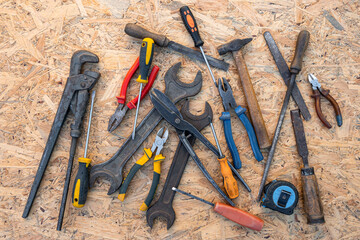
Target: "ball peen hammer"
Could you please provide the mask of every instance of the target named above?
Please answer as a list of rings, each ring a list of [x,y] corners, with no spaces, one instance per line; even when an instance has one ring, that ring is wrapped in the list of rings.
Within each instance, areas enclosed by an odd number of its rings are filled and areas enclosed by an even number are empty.
[[[260,149],[265,150],[269,149],[271,146],[271,142],[269,138],[261,111],[256,96],[248,71],[244,58],[240,50],[248,43],[252,41],[252,38],[247,38],[245,39],[236,39],[229,42],[218,47],[218,51],[220,55],[226,54],[228,52],[232,52],[233,57],[235,61],[240,77],[241,84],[243,89],[251,119],[256,133],[259,144]]]

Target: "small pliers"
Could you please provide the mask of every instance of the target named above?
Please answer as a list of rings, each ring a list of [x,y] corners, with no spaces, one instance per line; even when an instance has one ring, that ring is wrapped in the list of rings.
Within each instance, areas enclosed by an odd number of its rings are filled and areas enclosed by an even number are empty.
[[[321,85],[318,81],[318,80],[313,74],[309,74],[308,77],[309,82],[312,86],[313,94],[311,97],[315,99],[315,106],[316,112],[319,118],[326,127],[330,129],[332,126],[326,119],[322,112],[321,107],[321,99],[320,97],[321,95],[327,99],[332,105],[335,111],[337,124],[339,127],[342,126],[342,116],[339,105],[338,104],[334,98],[329,94],[330,90],[323,89],[322,90]]]
[[[232,90],[230,85],[224,77],[223,80],[219,79],[218,86],[219,93],[222,99],[223,105],[225,110],[222,114],[220,118],[223,122],[226,141],[231,153],[233,159],[234,167],[237,169],[241,168],[241,162],[238,151],[233,138],[231,126],[231,119],[230,110],[232,107],[244,126],[247,132],[254,155],[257,161],[263,160],[263,156],[261,152],[259,147],[257,138],[253,127],[245,113],[246,109],[237,104],[234,98]]]
[[[120,188],[119,194],[118,196],[119,200],[124,201],[125,196],[128,186],[138,170],[149,160],[150,160],[156,149],[156,154],[154,158],[154,171],[152,184],[150,190],[146,199],[143,203],[140,208],[141,211],[146,211],[150,204],[153,199],[157,187],[159,182],[161,170],[161,162],[166,158],[160,153],[168,137],[168,128],[164,132],[164,128],[161,128],[157,133],[156,138],[153,144],[151,149],[148,148],[144,148],[144,154],[131,168],[129,173],[122,184]]]
[[[128,104],[124,107],[128,85],[132,77],[135,73],[136,71],[139,67],[139,57],[138,57],[126,75],[122,84],[120,94],[121,95],[116,97],[119,104],[115,111],[115,113],[110,117],[108,127],[108,131],[111,132],[113,131],[119,126],[123,119],[128,109],[132,109],[137,107],[138,98],[138,94],[134,99],[127,103]],[[158,73],[159,69],[159,67],[155,65],[152,69],[151,73],[150,74],[148,83],[145,86],[141,94],[141,101],[147,93],[148,93],[154,82]]]

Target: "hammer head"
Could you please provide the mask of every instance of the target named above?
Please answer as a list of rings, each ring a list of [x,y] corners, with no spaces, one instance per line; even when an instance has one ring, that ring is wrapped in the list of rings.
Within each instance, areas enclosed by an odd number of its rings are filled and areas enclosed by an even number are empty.
[[[248,43],[252,41],[252,38],[248,38],[244,39],[236,39],[229,42],[225,44],[221,45],[217,48],[220,55],[222,55],[226,53],[231,51],[231,52],[240,50],[240,49]]]

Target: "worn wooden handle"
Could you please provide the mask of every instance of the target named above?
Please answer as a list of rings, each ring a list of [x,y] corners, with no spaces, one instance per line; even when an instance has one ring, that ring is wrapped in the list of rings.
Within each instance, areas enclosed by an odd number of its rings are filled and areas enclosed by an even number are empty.
[[[169,44],[169,40],[166,36],[154,33],[149,31],[144,28],[137,25],[133,23],[127,23],[125,27],[125,33],[128,34],[128,35],[139,39],[150,38],[154,40],[155,44],[161,47],[165,47]]]
[[[265,150],[269,149],[271,147],[271,143],[265,124],[256,96],[248,71],[245,61],[240,51],[234,51],[233,56],[235,60],[240,77],[240,81],[244,92],[249,112],[259,144],[260,149]]]
[[[318,184],[317,181],[314,171],[314,167],[310,167],[308,168],[302,168],[301,171],[302,182],[304,198],[305,211],[307,215],[308,223],[311,224],[319,223],[323,223],[325,222],[324,218],[323,209],[320,197]]]

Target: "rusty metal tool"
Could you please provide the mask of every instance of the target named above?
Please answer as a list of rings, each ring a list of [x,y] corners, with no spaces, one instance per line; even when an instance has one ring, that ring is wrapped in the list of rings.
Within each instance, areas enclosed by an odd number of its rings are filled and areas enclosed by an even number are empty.
[[[308,79],[310,83],[312,86],[313,94],[311,97],[315,99],[315,106],[316,112],[318,116],[321,121],[326,127],[330,129],[332,127],[331,125],[326,119],[321,109],[321,95],[329,101],[332,105],[335,111],[337,124],[340,128],[341,127],[343,122],[342,120],[342,116],[339,105],[338,104],[334,98],[330,95],[330,90],[328,90],[321,88],[321,85],[318,80],[313,74],[308,74]]]
[[[136,71],[139,67],[139,56],[135,61],[131,68],[130,68],[123,81],[120,92],[120,95],[116,97],[119,104],[115,111],[115,113],[110,117],[108,125],[108,131],[111,132],[115,130],[119,126],[128,110],[131,109],[136,108],[139,96],[137,96],[129,102],[124,106],[126,99],[126,94],[129,82]],[[142,92],[141,97],[141,101],[151,88],[157,76],[159,69],[159,67],[155,65],[152,69],[150,74],[148,83],[145,86]]]
[[[175,193],[172,189],[172,187],[178,187],[187,162],[190,155],[183,144],[179,142],[171,165],[161,194],[159,198],[148,210],[146,214],[147,222],[150,227],[152,227],[154,219],[158,217],[161,217],[165,219],[167,223],[167,229],[169,229],[173,224],[175,220],[175,212],[172,206],[173,198],[174,200]],[[203,114],[196,116],[190,113],[189,106],[189,102],[190,101],[186,100],[182,107],[180,112],[184,119],[194,126],[197,130],[201,131],[205,127],[210,124],[213,114],[212,110],[209,104],[205,102],[205,109]],[[249,192],[251,191],[249,187],[236,170],[235,170],[230,163],[229,165],[241,182]],[[191,146],[193,146],[195,142],[196,138],[190,132],[186,132],[185,134]]]
[[[89,119],[86,138],[85,148],[84,153],[84,157],[79,157],[78,160],[79,164],[78,171],[75,178],[73,187],[72,198],[73,207],[82,208],[85,204],[89,187],[89,169],[91,166],[90,164],[92,160],[91,159],[87,157],[88,144],[89,140],[91,124],[93,110],[94,102],[96,92],[95,89],[92,93],[91,98],[91,106],[89,115]]]
[[[124,201],[127,189],[131,181],[139,169],[147,162],[151,159],[155,152],[154,162],[154,172],[152,184],[149,193],[147,197],[143,203],[140,208],[141,211],[147,211],[148,207],[152,201],[154,196],[160,179],[161,167],[161,162],[166,158],[160,153],[168,137],[168,128],[164,132],[164,127],[157,132],[155,140],[151,148],[144,148],[144,153],[142,157],[133,165],[124,181],[121,186],[119,192],[118,198],[120,201]]]
[[[308,157],[309,154],[308,151],[305,134],[303,123],[300,114],[299,110],[291,110],[291,117],[296,140],[297,150],[303,161],[304,166],[301,170],[301,175],[303,192],[304,196],[304,203],[305,211],[307,215],[308,224],[325,223],[323,208],[320,195],[319,188],[316,177],[314,168],[309,166]]]
[[[203,135],[192,125],[184,119],[179,111],[176,107],[174,103],[163,93],[156,89],[150,92],[150,97],[155,109],[162,115],[165,120],[173,126],[176,130],[179,138],[199,168],[203,173],[208,180],[214,187],[225,199],[230,205],[234,206],[234,204],[228,196],[224,193],[211,176],[206,169],[193,149],[186,136],[186,131],[191,133],[204,144],[207,148],[213,152],[220,158],[220,154],[214,145],[211,144],[204,135]]]
[[[281,129],[285,116],[290,98],[291,93],[295,84],[297,74],[301,71],[303,58],[309,42],[310,34],[308,31],[304,30],[299,33],[296,44],[295,53],[293,60],[290,67],[291,77],[288,88],[286,92],[280,113],[275,131],[274,137],[272,143],[271,149],[270,149],[268,157],[262,178],[257,199],[257,201],[260,201],[266,182],[267,176],[269,172],[271,163],[274,156],[277,143],[280,135]]]
[[[291,72],[277,45],[276,44],[270,32],[266,31],[263,35],[266,41],[268,47],[271,53],[276,64],[280,74],[284,81],[287,87],[288,85],[289,88],[289,84],[291,77]],[[293,99],[296,103],[300,110],[302,115],[306,121],[307,121],[311,119],[311,115],[296,83],[295,81],[294,87],[291,93],[291,95]]]
[[[215,203],[215,204],[198,197],[173,187],[172,190],[190,197],[194,199],[198,200],[209,205],[213,207],[213,210],[226,218],[240,225],[256,231],[261,231],[262,228],[264,224],[263,220],[247,212],[229,205],[222,203],[219,202]]]
[[[240,81],[245,97],[247,104],[250,117],[252,123],[256,134],[260,149],[267,150],[271,147],[271,143],[260,108],[247,67],[241,49],[250,42],[252,41],[252,38],[248,38],[244,39],[236,39],[229,42],[218,47],[218,52],[221,56],[227,53],[227,52],[231,52],[236,64],[238,72],[240,77]]]
[[[204,43],[201,38],[200,36],[198,27],[195,19],[189,7],[188,6],[184,6],[180,8],[180,14],[183,22],[187,30],[191,36],[194,42],[195,46],[199,48],[202,54],[204,60],[206,64],[212,79],[216,87],[217,84],[214,76],[206,57],[204,51],[202,47]]]
[[[148,83],[148,72],[149,72],[153,57],[154,49],[154,41],[150,38],[145,38],[142,43],[140,52],[140,56],[139,63],[140,73],[136,81],[140,83],[139,94],[139,96],[143,96],[142,95],[142,87],[143,83]],[[133,126],[132,139],[133,141],[135,138],[136,126],[141,99],[141,97],[138,99],[135,118]]]
[[[155,109],[152,109],[139,125],[137,127],[135,140],[131,140],[131,137],[127,139],[117,152],[107,161],[93,166],[90,172],[90,188],[94,185],[95,180],[100,177],[106,178],[111,183],[108,193],[109,195],[115,192],[121,185],[123,178],[122,171],[124,166],[135,152],[163,118]],[[194,81],[190,83],[185,83],[180,81],[177,76],[181,63],[179,62],[171,67],[166,73],[164,78],[165,80],[165,94],[175,103],[188,97],[196,95],[200,91],[202,84],[202,79],[201,72],[198,71]]]
[[[28,217],[32,205],[51,156],[61,129],[70,109],[75,117],[74,122],[71,126],[71,130],[70,134],[72,138],[71,143],[70,153],[67,171],[64,186],[58,221],[57,230],[61,230],[65,207],[71,175],[72,166],[76,148],[77,141],[81,134],[81,126],[88,102],[89,96],[89,90],[93,88],[93,87],[100,77],[99,72],[89,71],[84,71],[82,74],[82,68],[85,63],[99,63],[99,58],[94,54],[85,50],[81,50],[74,53],[71,59],[70,68],[70,73],[66,83],[64,91],[56,114],[54,120],[35,178],[22,216],[24,218]]]
[[[234,109],[236,114],[246,129],[247,133],[255,158],[259,161],[263,160],[263,156],[260,150],[255,132],[253,127],[245,113],[246,109],[237,104],[235,99],[230,85],[225,78],[219,79],[218,88],[220,96],[221,96],[224,109],[220,118],[223,122],[226,141],[230,150],[233,160],[235,169],[241,168],[241,161],[233,138],[231,124],[231,120],[230,109]]]
[[[128,23],[125,27],[125,33],[131,36],[139,39],[148,38],[152,38],[157,46],[163,47],[167,47],[188,57],[192,60],[196,60],[205,63],[204,59],[201,52],[195,50],[182,45],[173,41],[169,40],[166,36],[151,32],[134,23]],[[207,60],[210,65],[216,68],[226,71],[229,69],[229,64],[222,60],[217,59],[213,57],[206,55]]]

